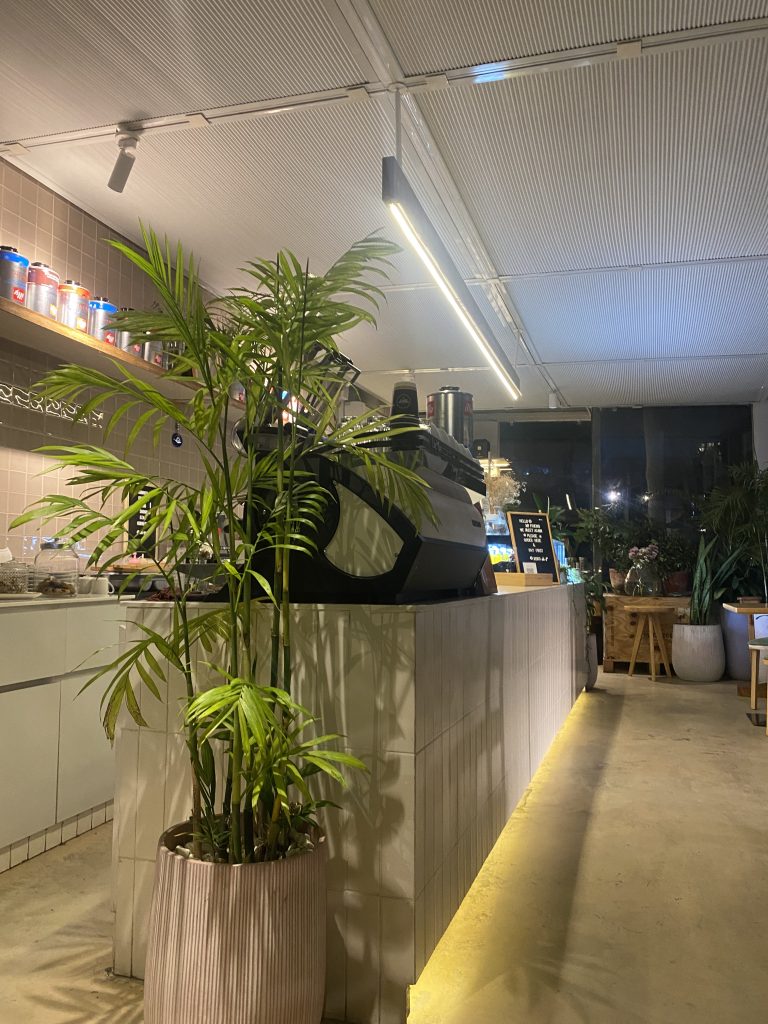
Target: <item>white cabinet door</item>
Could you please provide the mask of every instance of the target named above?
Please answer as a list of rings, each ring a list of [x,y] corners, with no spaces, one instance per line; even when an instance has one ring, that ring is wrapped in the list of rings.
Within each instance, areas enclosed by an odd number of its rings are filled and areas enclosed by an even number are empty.
[[[23,689],[0,692],[0,749],[2,753],[3,777],[0,783],[0,848],[50,827],[56,820],[56,794],[60,700],[60,687],[58,681],[48,680],[43,683]]]
[[[114,752],[103,730],[99,703],[108,681],[102,678],[77,696],[83,685],[92,676],[88,671],[68,676],[61,680],[61,713],[58,794],[56,821],[60,821],[112,799],[114,790]]]
[[[65,609],[67,638],[65,663],[57,668],[57,673],[61,675],[99,667],[112,662],[118,656],[121,637],[119,626],[125,622],[125,608],[116,602],[110,603],[74,606]]]
[[[36,607],[0,611],[0,686],[35,680],[49,679],[62,674],[66,648],[66,620],[65,611],[62,607],[45,606],[45,597],[32,602]]]

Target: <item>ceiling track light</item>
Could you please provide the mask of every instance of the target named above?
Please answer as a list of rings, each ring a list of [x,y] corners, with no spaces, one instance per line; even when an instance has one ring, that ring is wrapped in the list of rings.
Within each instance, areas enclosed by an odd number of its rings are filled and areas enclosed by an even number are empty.
[[[396,157],[384,157],[382,167],[382,197],[409,243],[421,260],[458,318],[512,398],[516,400],[521,397],[520,380],[510,360],[492,333],[462,277],[413,191]]]
[[[134,131],[117,131],[116,139],[119,152],[113,169],[108,182],[108,187],[118,193],[122,193],[135,163],[137,148],[140,135]]]

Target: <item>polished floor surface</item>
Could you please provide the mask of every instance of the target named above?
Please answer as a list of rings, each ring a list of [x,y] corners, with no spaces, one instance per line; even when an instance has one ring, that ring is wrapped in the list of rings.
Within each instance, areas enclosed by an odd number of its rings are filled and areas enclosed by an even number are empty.
[[[582,696],[411,994],[411,1024],[764,1024],[768,1004],[768,737],[749,723],[732,684],[699,685],[606,675],[594,693]],[[112,977],[109,892],[111,824],[0,875],[0,1024],[141,1024],[141,984]]]
[[[110,874],[112,823],[107,824],[0,875],[0,1024],[141,1024],[142,983],[113,977],[109,969],[112,959],[111,943]]]
[[[762,1024],[768,1016],[768,744],[764,729],[751,726],[732,683],[701,685],[603,675],[594,693],[583,694],[412,992],[409,1024]]]

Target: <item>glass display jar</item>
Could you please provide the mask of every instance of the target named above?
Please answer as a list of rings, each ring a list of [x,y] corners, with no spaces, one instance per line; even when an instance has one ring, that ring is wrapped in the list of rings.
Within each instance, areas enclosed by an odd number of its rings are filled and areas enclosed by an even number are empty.
[[[660,596],[662,592],[662,585],[656,569],[652,565],[640,563],[632,566],[628,571],[625,582],[625,593],[629,596],[645,597]]]
[[[27,593],[29,573],[27,565],[14,559],[0,562],[0,595],[22,595]]]
[[[42,544],[34,564],[34,589],[49,597],[75,597],[78,592],[79,560],[74,550],[70,547],[65,547],[61,542],[50,541]]]

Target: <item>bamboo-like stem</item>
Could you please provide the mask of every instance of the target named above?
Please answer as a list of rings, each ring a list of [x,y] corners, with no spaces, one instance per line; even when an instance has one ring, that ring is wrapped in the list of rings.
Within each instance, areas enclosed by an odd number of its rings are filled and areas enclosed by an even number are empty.
[[[201,771],[200,756],[196,727],[187,723],[186,732],[186,740],[192,767],[192,853],[198,860],[202,855],[201,841],[200,839],[202,814],[200,780]],[[187,699],[191,703],[195,695],[191,663],[191,650],[186,600],[181,600],[176,605],[175,612],[179,617],[183,639],[184,674]]]

